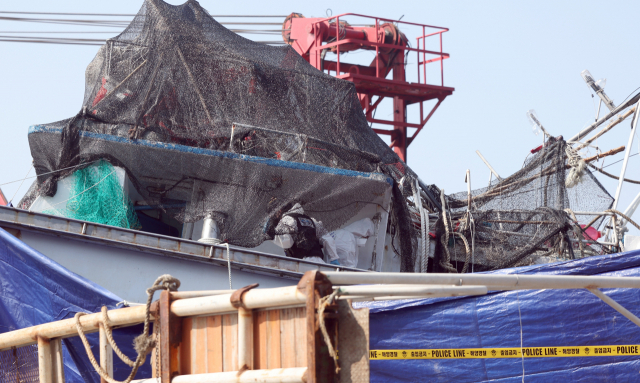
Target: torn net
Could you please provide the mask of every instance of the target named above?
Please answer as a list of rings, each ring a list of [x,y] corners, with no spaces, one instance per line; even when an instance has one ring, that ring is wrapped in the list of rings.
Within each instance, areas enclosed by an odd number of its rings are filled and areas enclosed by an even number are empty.
[[[565,154],[566,142],[561,139],[550,139],[542,149],[526,161],[522,169],[501,181],[494,181],[489,187],[473,190],[469,201],[467,191],[446,196],[446,204],[449,210],[445,220],[441,213],[431,228],[435,233],[435,249],[434,270],[443,272],[460,270],[469,263],[468,248],[457,233],[463,235],[469,247],[473,242],[475,271],[490,270],[531,264],[543,257],[548,261],[553,260],[572,259],[605,253],[606,249],[597,243],[584,232],[584,227],[590,223],[595,228],[602,224],[604,216],[591,223],[595,216],[584,215],[572,216],[571,211],[601,212],[611,207],[613,199],[594,176],[586,169],[580,183],[568,189],[565,183],[569,168]]]

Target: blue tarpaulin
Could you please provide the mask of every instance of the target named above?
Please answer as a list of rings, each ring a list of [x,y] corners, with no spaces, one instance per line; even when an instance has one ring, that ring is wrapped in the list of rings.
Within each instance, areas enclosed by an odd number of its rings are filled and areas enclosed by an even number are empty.
[[[0,229],[0,333],[73,317],[76,312],[94,313],[99,311],[104,304],[110,309],[116,308],[116,303],[123,301],[118,296],[90,281],[68,270],[30,247],[3,229]],[[78,336],[63,340],[63,357],[66,382],[76,382],[99,383],[100,379],[88,359],[84,348]],[[134,361],[136,354],[132,345],[134,337],[143,331],[140,325],[114,331],[114,337],[121,350]],[[114,377],[119,380],[126,380],[131,368],[120,361],[118,357],[114,357]],[[88,335],[94,354],[98,359],[98,337],[96,333]],[[136,375],[138,379],[151,376],[149,363],[145,363]]]
[[[465,349],[474,348],[569,347],[588,346],[592,356],[512,358],[371,360],[371,382],[564,382],[640,382],[640,356],[593,356],[593,346],[618,345],[640,345],[640,328],[599,299],[587,290],[523,290],[519,291],[491,292],[485,296],[473,297],[367,302],[355,307],[370,307],[370,350]],[[623,276],[640,277],[640,250],[594,257],[572,261],[501,270],[493,272],[499,274],[528,274]],[[640,315],[640,289],[602,289],[605,293],[636,315]]]

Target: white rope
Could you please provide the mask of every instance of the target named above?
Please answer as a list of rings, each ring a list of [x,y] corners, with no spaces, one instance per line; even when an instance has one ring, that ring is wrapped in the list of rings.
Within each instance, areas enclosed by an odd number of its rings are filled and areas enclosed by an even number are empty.
[[[565,152],[568,158],[568,165],[572,167],[565,181],[565,185],[567,188],[571,188],[579,184],[582,180],[583,175],[585,170],[587,166],[586,162],[578,155],[577,151],[570,147],[566,145]]]
[[[27,179],[37,178],[37,177],[55,173],[63,171],[69,169],[86,165],[96,162],[100,161],[101,160],[97,160],[88,163],[84,163],[79,165],[76,165],[57,170],[30,177],[26,177],[24,180],[20,180],[20,179],[0,184],[0,186],[2,186],[18,182],[23,181]]]
[[[229,286],[230,290],[233,290],[232,283],[231,269],[230,258],[230,251],[229,244],[227,243],[223,243],[217,238],[207,238],[207,242],[214,245],[222,245],[226,246],[227,256],[228,276],[229,282]],[[213,256],[213,245],[210,250],[209,257],[210,258],[214,257]]]
[[[420,271],[422,273],[426,273],[428,266],[429,238],[428,231],[429,219],[427,214],[425,214],[424,208],[421,201],[419,191],[420,189],[419,182],[416,178],[415,185],[412,184],[413,191],[414,195],[414,202],[420,214],[421,224],[421,234],[422,238],[421,243],[421,248]]]
[[[228,268],[229,286],[230,290],[233,290],[232,283],[231,271],[230,258],[230,252],[229,245],[230,244],[226,243],[225,244],[227,251],[227,258]]]

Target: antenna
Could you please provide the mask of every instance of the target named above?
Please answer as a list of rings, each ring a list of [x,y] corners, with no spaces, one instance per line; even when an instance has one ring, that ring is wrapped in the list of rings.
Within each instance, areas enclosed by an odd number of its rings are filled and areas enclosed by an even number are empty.
[[[596,82],[593,77],[588,70],[584,69],[581,73],[581,75],[584,80],[593,90],[599,96],[602,101],[609,109],[611,112],[615,107],[613,101],[606,95],[603,88],[606,84],[606,79],[601,79]]]
[[[532,109],[528,111],[527,110],[526,114],[528,118],[531,123],[534,134],[537,135],[542,131],[547,136],[551,137],[551,136],[545,129],[537,118],[535,110]]]

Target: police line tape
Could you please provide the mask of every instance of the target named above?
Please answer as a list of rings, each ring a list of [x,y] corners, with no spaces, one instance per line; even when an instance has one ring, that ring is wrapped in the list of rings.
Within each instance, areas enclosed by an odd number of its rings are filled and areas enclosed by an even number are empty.
[[[509,358],[572,357],[611,356],[619,356],[640,355],[640,345],[630,345],[612,346],[588,346],[562,347],[486,348],[442,349],[419,349],[397,350],[370,350],[370,360],[433,359],[462,359]]]

